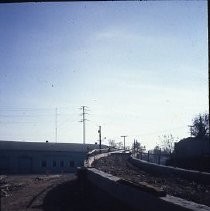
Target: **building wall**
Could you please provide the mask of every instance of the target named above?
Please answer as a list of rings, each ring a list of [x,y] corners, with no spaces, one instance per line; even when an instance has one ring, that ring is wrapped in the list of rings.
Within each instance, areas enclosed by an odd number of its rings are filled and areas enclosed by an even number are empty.
[[[75,172],[76,168],[83,165],[84,160],[86,157],[86,152],[64,152],[58,151],[60,152],[52,151],[34,151],[12,150],[0,150],[0,174],[9,173],[16,173],[20,174],[29,173],[52,173],[71,172]]]

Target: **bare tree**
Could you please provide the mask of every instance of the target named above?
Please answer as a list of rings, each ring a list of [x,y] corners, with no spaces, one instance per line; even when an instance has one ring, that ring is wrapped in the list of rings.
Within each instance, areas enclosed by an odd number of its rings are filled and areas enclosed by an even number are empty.
[[[113,148],[116,148],[117,144],[116,144],[115,140],[111,140],[111,139],[107,142],[109,142],[109,146]]]
[[[204,114],[200,114],[193,119],[193,123],[190,127],[190,132],[191,136],[198,137],[198,138],[202,138],[206,136],[209,136],[209,114],[205,113]]]
[[[135,140],[133,144],[132,143],[132,147],[133,151],[138,152],[136,153],[141,152],[142,152],[146,151],[146,147],[142,145],[141,144],[141,143],[136,140]]]
[[[158,145],[156,146],[155,146],[153,150],[153,154],[157,155],[158,154],[159,156],[161,149],[159,145]]]
[[[119,149],[123,149],[123,143],[121,141],[116,143],[116,147]]]
[[[177,140],[179,138],[175,139],[172,134],[168,134],[170,135],[163,135],[159,137],[161,141],[162,147],[162,151],[164,151],[168,154],[171,154],[173,152],[174,148],[174,144]]]

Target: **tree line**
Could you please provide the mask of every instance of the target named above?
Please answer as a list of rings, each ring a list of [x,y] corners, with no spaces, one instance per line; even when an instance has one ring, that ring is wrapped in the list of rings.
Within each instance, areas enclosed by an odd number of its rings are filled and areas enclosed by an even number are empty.
[[[199,114],[195,116],[192,120],[192,125],[189,126],[190,129],[189,130],[191,137],[193,137],[201,139],[208,137],[209,139],[209,114],[207,113],[202,113],[204,114]],[[156,145],[153,150],[153,153],[159,153],[160,149],[162,152],[163,153],[171,155],[174,149],[174,143],[178,141],[178,138],[176,138],[171,134],[164,134],[166,135],[159,136],[160,142],[160,144]],[[134,139],[133,145],[132,143],[131,149],[137,152],[144,152],[146,151],[146,147],[142,145],[139,141],[135,140]],[[123,149],[123,144],[120,140],[120,142],[116,142],[115,140],[109,140],[109,145],[111,148],[122,149]],[[130,149],[131,148],[127,146],[126,149]]]

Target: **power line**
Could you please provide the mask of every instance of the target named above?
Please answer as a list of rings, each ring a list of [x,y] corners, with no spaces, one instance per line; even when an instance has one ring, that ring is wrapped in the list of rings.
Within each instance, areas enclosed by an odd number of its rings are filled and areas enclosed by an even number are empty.
[[[169,131],[169,132],[172,131],[177,131],[177,130],[185,128],[186,130],[186,127],[184,126],[179,126],[181,127],[170,128],[163,130],[156,131],[147,133],[137,134],[130,134],[133,136],[147,136],[156,134],[165,133]]]
[[[21,108],[15,107],[17,108],[13,107],[14,108],[10,107],[0,107],[0,110],[5,111],[42,111],[51,110],[51,108]]]
[[[50,114],[41,114],[27,115],[29,114],[16,115],[2,114],[4,115],[0,115],[1,118],[21,118],[25,117],[23,118],[27,117],[31,118],[44,117],[53,116]]]

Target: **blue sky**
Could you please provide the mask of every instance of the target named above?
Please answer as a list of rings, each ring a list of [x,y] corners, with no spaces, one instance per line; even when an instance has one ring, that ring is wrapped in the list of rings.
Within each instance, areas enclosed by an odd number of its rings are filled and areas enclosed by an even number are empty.
[[[121,141],[120,135],[128,135],[127,142],[129,146],[135,138],[151,149],[159,142],[158,136],[170,133],[176,137],[182,138],[189,136],[189,128],[192,118],[199,113],[208,111],[208,91],[207,24],[207,1],[162,1],[128,2],[89,2],[0,4],[0,103],[0,140],[55,141],[55,108],[58,107],[58,142],[82,142],[82,126],[79,122],[80,106],[85,105],[89,107],[87,127],[87,142],[94,143],[98,138],[98,126],[102,125],[102,136],[106,137],[105,144],[109,138]]]

